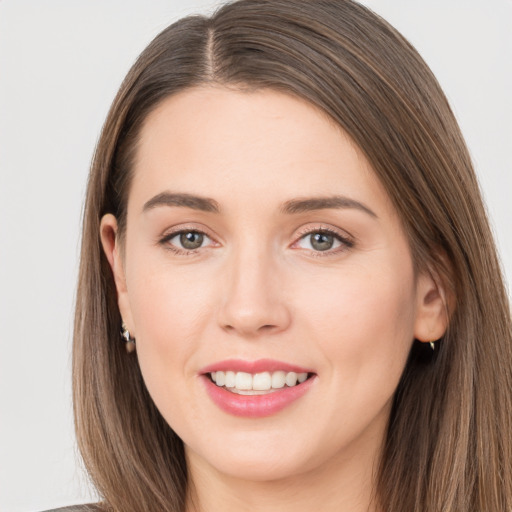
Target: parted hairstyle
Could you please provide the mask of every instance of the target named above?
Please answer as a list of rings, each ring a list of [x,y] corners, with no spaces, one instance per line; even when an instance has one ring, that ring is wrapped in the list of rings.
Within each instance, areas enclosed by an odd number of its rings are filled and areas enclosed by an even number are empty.
[[[302,98],[326,112],[353,140],[365,154],[392,201],[402,221],[417,271],[429,272],[447,290],[449,327],[432,356],[423,350],[424,344],[414,341],[394,399],[374,491],[380,508],[386,512],[512,512],[512,331],[508,301],[493,240],[470,157],[452,111],[436,79],[413,47],[389,24],[368,9],[351,0],[241,0],[224,5],[211,16],[186,16],[160,33],[141,54],[123,82],[106,119],[92,163],[86,198],[74,334],[73,361],[74,411],[78,444],[88,473],[102,497],[104,509],[120,512],[176,512],[184,510],[188,482],[183,444],[157,410],[144,384],[136,356],[127,354],[120,337],[121,321],[112,273],[100,243],[100,218],[110,212],[118,218],[121,241],[126,225],[126,209],[141,126],[149,114],[167,97],[191,87],[212,84],[248,91],[266,89],[277,90]]]

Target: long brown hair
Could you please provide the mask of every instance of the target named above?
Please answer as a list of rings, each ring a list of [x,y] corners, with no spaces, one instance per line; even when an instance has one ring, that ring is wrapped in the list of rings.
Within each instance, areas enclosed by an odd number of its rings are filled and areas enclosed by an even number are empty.
[[[411,45],[381,18],[352,0],[242,0],[222,6],[212,17],[196,16],[184,18],[163,31],[144,51],[126,77],[107,116],[91,169],[85,208],[73,351],[75,424],[79,446],[88,472],[110,511],[183,511],[188,478],[182,442],[159,414],[144,385],[136,357],[125,352],[119,333],[121,323],[111,271],[100,246],[99,223],[104,213],[115,213],[123,233],[133,160],[143,120],[165,97],[197,85],[215,83],[242,89],[272,88],[301,97],[322,109],[349,134],[366,155],[393,202],[403,222],[417,268],[434,274],[449,291],[450,329],[437,344],[433,357],[424,353],[419,343],[414,344],[395,397],[377,481],[377,499],[382,510],[390,512],[512,511],[512,331],[509,308],[493,240],[468,152],[453,114],[433,74]]]

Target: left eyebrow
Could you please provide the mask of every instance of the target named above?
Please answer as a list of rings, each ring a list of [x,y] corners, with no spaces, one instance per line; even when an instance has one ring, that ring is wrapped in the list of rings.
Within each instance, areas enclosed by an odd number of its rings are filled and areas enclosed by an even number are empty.
[[[281,209],[282,212],[286,214],[294,214],[327,209],[357,209],[369,215],[373,218],[378,218],[378,216],[369,208],[362,203],[353,199],[343,196],[329,196],[325,197],[317,197],[291,200],[284,203]]]
[[[215,200],[205,197],[193,195],[185,193],[178,193],[164,192],[155,196],[146,202],[143,207],[143,212],[162,206],[175,207],[181,207],[208,212],[219,213],[220,209],[219,205]]]

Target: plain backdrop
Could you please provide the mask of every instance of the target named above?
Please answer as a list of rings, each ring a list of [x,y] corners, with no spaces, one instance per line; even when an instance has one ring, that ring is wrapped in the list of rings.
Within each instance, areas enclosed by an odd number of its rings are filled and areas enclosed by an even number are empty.
[[[152,38],[172,21],[192,12],[211,12],[215,4],[206,0],[0,0],[0,510],[7,512],[30,512],[96,499],[82,471],[73,436],[70,376],[71,331],[79,244],[81,209],[90,159],[111,100],[134,59]],[[451,102],[472,154],[497,238],[508,283],[512,283],[512,99],[512,0],[365,0],[366,4],[391,22],[416,46],[437,76]]]

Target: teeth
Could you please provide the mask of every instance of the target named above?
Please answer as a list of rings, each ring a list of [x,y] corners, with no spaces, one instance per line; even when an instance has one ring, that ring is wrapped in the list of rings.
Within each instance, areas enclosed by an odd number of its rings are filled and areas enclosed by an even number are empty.
[[[286,382],[286,373],[283,371],[277,371],[272,374],[272,388],[277,389],[283,388]]]
[[[290,372],[286,374],[285,381],[288,387],[289,386],[294,386],[297,382],[297,374],[294,372]]]
[[[251,374],[243,372],[238,372],[236,373],[235,382],[235,387],[240,390],[251,390],[253,385],[253,378]]]
[[[261,391],[270,390],[272,386],[271,383],[271,375],[268,371],[263,373],[254,374],[253,378],[252,389]]]
[[[225,384],[225,373],[221,371],[217,371],[215,381],[218,386],[224,386]]]
[[[236,381],[236,379],[235,372],[231,371],[227,371],[226,373],[225,371],[225,386],[228,387],[235,387]]]
[[[241,394],[253,394],[243,392],[260,391],[269,391],[273,389],[280,389],[285,386],[292,387],[305,381],[309,377],[307,373],[286,372],[282,371],[269,372],[265,372],[254,374],[244,372],[222,371],[217,371],[210,374],[212,381],[219,386],[223,386]]]

